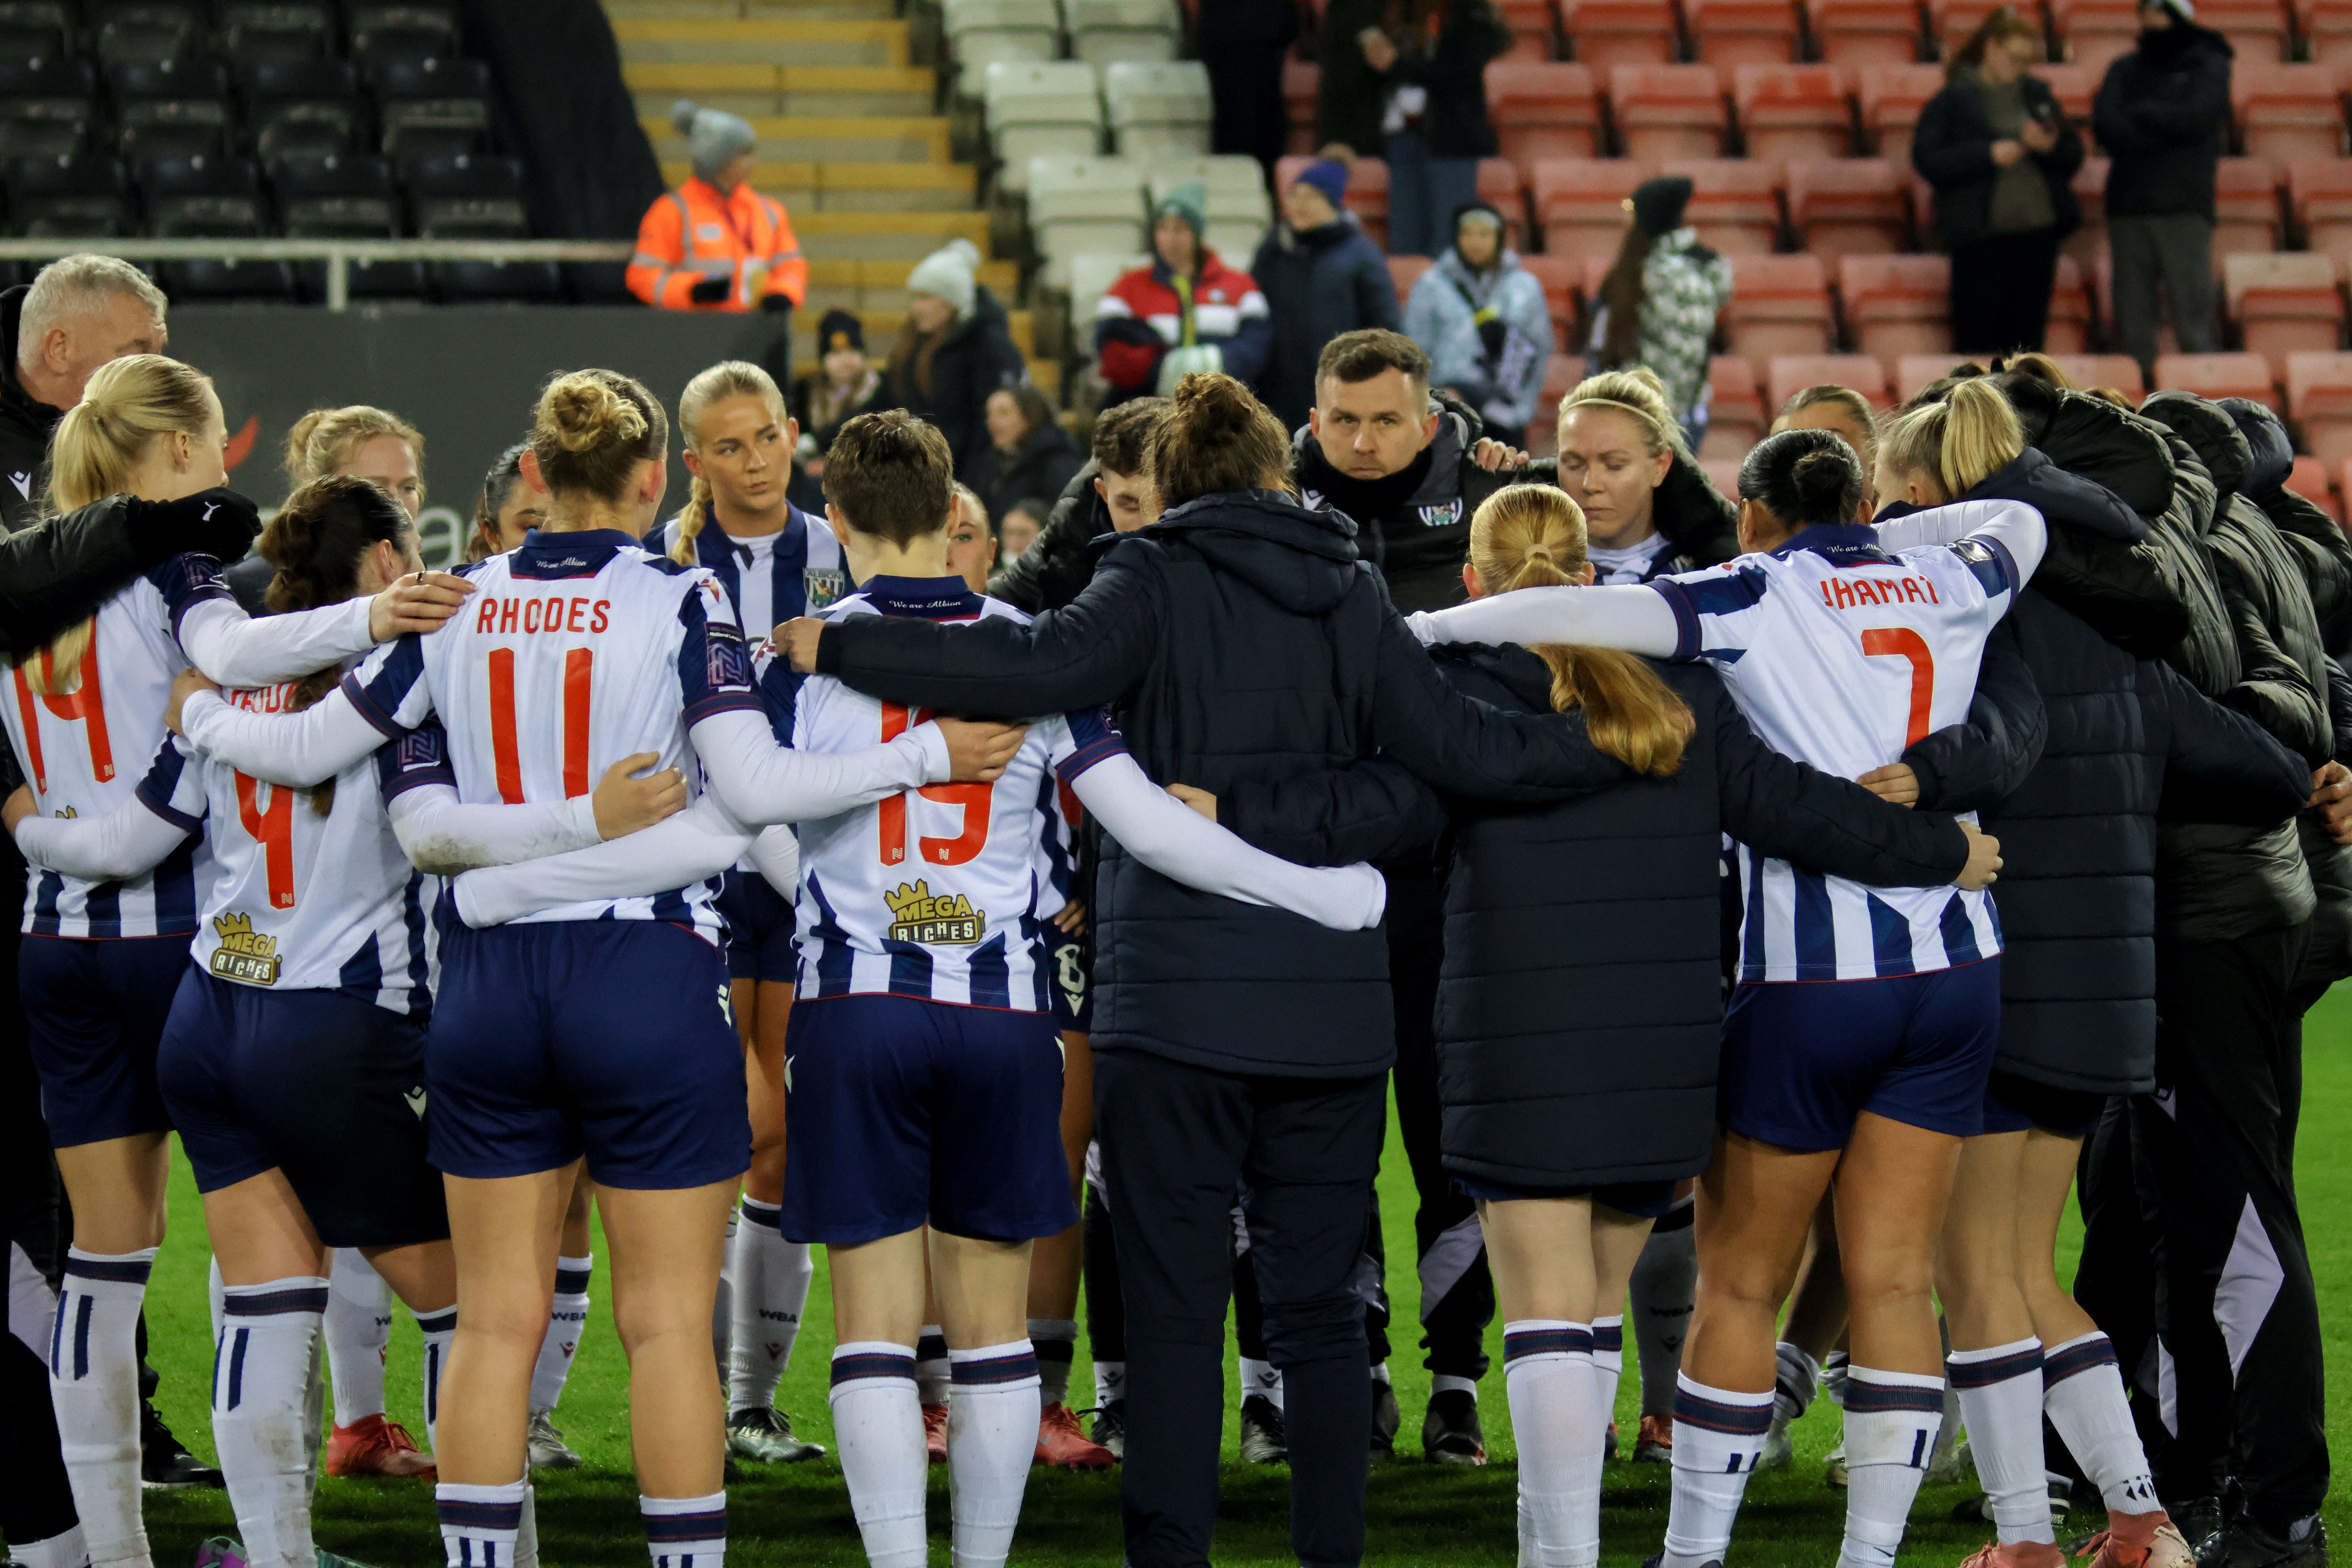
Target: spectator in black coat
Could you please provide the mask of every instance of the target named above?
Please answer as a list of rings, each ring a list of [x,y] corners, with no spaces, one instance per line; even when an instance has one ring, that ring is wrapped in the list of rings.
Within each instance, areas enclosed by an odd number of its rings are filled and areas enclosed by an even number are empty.
[[[2104,203],[2114,269],[2112,312],[2124,349],[2150,372],[2156,353],[2157,285],[2160,277],[2170,301],[2173,325],[2182,353],[2206,353],[2217,348],[2212,253],[2217,160],[2228,149],[2232,47],[2219,34],[2193,24],[2193,0],[2152,0],[2138,12],[2142,28],[2136,50],[2112,62],[2094,102],[2095,138],[2111,160]]]
[[[991,393],[984,405],[983,422],[990,446],[976,466],[977,478],[971,486],[995,519],[1024,500],[1059,494],[1086,459],[1070,435],[1061,426],[1045,395],[1031,385],[1002,387]]]
[[[1442,256],[1454,240],[1454,214],[1476,199],[1478,160],[1496,154],[1497,142],[1487,115],[1484,68],[1509,49],[1512,35],[1489,0],[1397,0],[1383,27],[1364,29],[1360,41],[1367,61],[1382,78],[1386,106],[1381,124],[1390,174],[1388,249],[1392,255]]]
[[[1924,107],[1911,145],[1912,164],[1934,187],[1937,235],[1951,259],[1952,346],[1962,353],[2003,353],[2042,348],[2060,242],[2080,224],[2080,211],[2070,183],[2084,160],[2084,146],[2045,82],[2028,72],[2042,48],[2040,26],[2005,7],[1990,15],[1951,61],[1947,86]]]
[[[902,407],[939,427],[954,453],[958,480],[972,485],[991,446],[983,410],[991,393],[1026,382],[1026,363],[1011,337],[1005,310],[989,289],[976,281],[977,247],[959,238],[916,265],[908,278],[909,300],[907,323],[891,353],[882,392],[866,405],[866,412]]]
[[[1330,0],[1323,8],[1318,28],[1318,82],[1314,141],[1322,156],[1377,156],[1386,149],[1382,124],[1386,97],[1381,74],[1370,60],[1366,42],[1368,35],[1381,28],[1391,0]]]
[[[1355,216],[1341,209],[1349,172],[1341,163],[1325,160],[1308,166],[1282,192],[1282,216],[1262,244],[1250,270],[1267,303],[1273,325],[1273,346],[1256,390],[1278,420],[1292,430],[1304,424],[1315,397],[1315,367],[1326,344],[1344,332],[1370,327],[1399,329],[1402,314],[1384,257],[1365,235]]]
[[[1259,0],[1204,0],[1198,9],[1195,34],[1198,55],[1209,73],[1213,107],[1211,149],[1213,153],[1245,155],[1258,160],[1270,184],[1275,163],[1286,151],[1288,113],[1283,89],[1283,61],[1289,47],[1298,35],[1298,16],[1296,5]]]
[[[42,515],[48,440],[64,410],[80,401],[87,380],[100,365],[130,353],[163,353],[167,342],[165,296],[143,272],[119,258],[86,254],[64,258],[43,268],[33,282],[0,292],[0,527],[11,531],[28,527]]]

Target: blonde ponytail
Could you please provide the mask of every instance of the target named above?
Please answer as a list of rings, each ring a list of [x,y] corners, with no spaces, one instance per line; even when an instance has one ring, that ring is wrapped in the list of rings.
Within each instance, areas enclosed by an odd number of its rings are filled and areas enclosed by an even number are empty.
[[[780,424],[785,419],[784,398],[772,376],[760,366],[744,361],[723,361],[693,376],[682,393],[678,409],[678,422],[684,447],[699,454],[699,418],[709,406],[726,398],[740,395],[760,396],[772,408]],[[688,500],[675,521],[668,556],[678,564],[690,565],[697,563],[696,541],[704,527],[713,496],[706,478],[698,474],[691,476]]]
[[[1583,709],[1588,732],[1595,747],[1647,776],[1666,777],[1678,772],[1696,723],[1690,709],[1642,658],[1622,650],[1544,644],[1531,649],[1552,671],[1551,703],[1557,712]],[[1489,593],[1584,582],[1588,553],[1585,523],[1580,509],[1566,493],[1549,486],[1525,484],[1504,487],[1481,504],[1472,519],[1469,560]]]
[[[1880,460],[1897,473],[1933,477],[1947,500],[1965,493],[2021,455],[2025,446],[2021,427],[2009,401],[1985,378],[1972,378],[1953,384],[1938,402],[1921,405],[1889,424],[1880,442]]]
[[[1654,458],[1669,450],[1686,464],[1695,462],[1665,395],[1663,381],[1647,366],[1606,372],[1586,378],[1565,395],[1556,413],[1563,425],[1571,414],[1584,407],[1600,407],[1629,416],[1643,429],[1645,450]]]

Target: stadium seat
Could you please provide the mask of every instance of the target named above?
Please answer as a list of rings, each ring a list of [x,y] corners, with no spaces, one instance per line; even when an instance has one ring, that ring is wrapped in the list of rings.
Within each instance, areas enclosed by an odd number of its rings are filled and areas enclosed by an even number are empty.
[[[1572,344],[1571,333],[1578,319],[1576,264],[1571,258],[1550,255],[1521,255],[1520,265],[1541,283],[1553,330],[1555,352],[1567,353]]]
[[[2289,355],[2286,362],[2287,413],[2296,424],[2303,447],[2334,468],[2352,459],[2352,353],[2299,353]]]
[[[1344,194],[1344,206],[1356,216],[1376,246],[1385,250],[1389,190],[1388,168],[1384,159],[1358,158],[1349,165],[1349,179]],[[1276,161],[1276,184],[1277,194],[1286,189],[1313,159],[1294,155]]]
[[[142,167],[139,181],[151,232],[159,237],[260,238],[268,215],[259,175],[248,161],[201,157],[163,159]],[[284,261],[201,259],[163,261],[158,268],[159,280],[173,299],[253,298],[286,300],[293,297],[292,269]]]
[[[1776,355],[1828,353],[1834,345],[1834,324],[1827,269],[1817,255],[1796,255],[1731,258],[1735,287],[1718,319],[1732,353],[1747,359],[1761,376]]]
[[[2285,166],[2293,226],[2299,243],[2308,249],[2334,257],[2340,262],[2352,261],[2352,159],[2296,159]]]
[[[2263,354],[2269,361],[2275,379],[2284,379],[2287,355],[2305,353],[2330,353],[2339,348],[2345,312],[2336,263],[2326,255],[2305,253],[2231,255],[2222,264],[2226,315],[2240,324],[2242,343],[2248,353]]]
[[[1533,190],[1537,221],[1544,232],[1544,252],[1573,262],[1588,256],[1613,257],[1631,221],[1623,205],[1637,185],[1653,172],[1649,165],[1632,160],[1559,159],[1540,161],[1536,167]]]
[[[1727,498],[1735,498],[1738,493],[1738,483],[1744,458],[1730,457],[1701,457],[1698,463],[1699,470],[1713,489]]]
[[[2283,64],[2251,61],[2242,58],[2233,64],[2231,81],[2231,101],[2242,150],[2247,155],[2273,158],[2336,157],[2345,153],[2345,125],[2335,67],[2315,63]]]
[[[2050,0],[2054,31],[2063,45],[2064,59],[2102,75],[2114,59],[2135,49],[2139,30],[2136,0]]]
[[[1700,242],[1727,255],[1768,255],[1776,249],[1781,227],[1780,191],[1786,177],[1780,163],[1752,159],[1665,160],[1658,166],[1660,175],[1684,175],[1693,180],[1693,192],[1683,220],[1697,230]]]
[[[519,159],[477,154],[429,157],[404,168],[404,174],[416,234],[425,238],[484,239],[529,237],[523,169]],[[514,300],[549,303],[562,299],[561,276],[553,262],[461,260],[433,262],[426,270],[435,297],[446,302],[477,300]]]
[[[2058,102],[2063,113],[2076,125],[2087,143],[2092,137],[2091,120],[2096,92],[2104,77],[2104,69],[2071,63],[2052,65],[2035,64],[2032,68],[2034,75],[2044,81]]]
[[[1879,66],[1905,66],[1917,60],[1920,42],[1919,12],[1913,0],[1805,0],[1811,31],[1824,60],[1854,68]]]
[[[1283,64],[1283,88],[1289,124],[1286,153],[1294,155],[1311,155],[1316,150],[1315,129],[1319,83],[1319,64],[1286,58]]]
[[[1671,65],[1667,66],[1617,66],[1609,75],[1611,110],[1624,156],[1638,159],[1723,157],[1727,120],[1722,79],[1711,65]]]
[[[116,150],[129,163],[173,157],[218,156],[224,148],[232,118],[226,73],[215,61],[196,58],[157,62],[132,61],[113,66],[108,72],[110,94],[115,105]]]
[[[1435,264],[1431,258],[1418,256],[1390,256],[1386,260],[1400,308],[1403,306],[1414,284]]]
[[[1738,355],[1715,355],[1709,361],[1708,391],[1709,420],[1697,455],[1702,458],[1738,459],[1761,437],[1769,424],[1753,364]]]
[[[1883,411],[1891,406],[1890,390],[1885,368],[1876,357],[1865,354],[1777,355],[1769,362],[1768,406],[1777,410],[1794,394],[1811,386],[1827,384],[1843,385],[1864,395],[1875,407]]]
[[[0,0],[0,60],[16,61],[54,59],[68,52],[69,36],[74,30],[74,16],[63,0]]]
[[[84,153],[51,158],[19,160],[7,170],[7,207],[12,233],[29,237],[110,237],[130,234],[137,208],[121,163],[110,154]]]
[[[1496,6],[1511,33],[1513,41],[1504,58],[1532,63],[1550,61],[1554,57],[1556,20],[1550,0],[1497,0]]]
[[[387,163],[372,154],[278,159],[269,165],[269,179],[285,234],[291,238],[393,238],[400,235],[399,208]],[[422,265],[409,260],[352,264],[346,277],[352,298],[414,298],[424,291]],[[315,301],[325,296],[324,268],[320,262],[297,265],[305,298]]]
[[[1056,0],[940,0],[940,24],[954,61],[961,68],[958,91],[966,98],[984,96],[984,73],[990,65],[1000,62],[1045,62],[1055,59],[1060,47],[1060,15]]]
[[[267,63],[286,63],[317,59],[333,53],[333,17],[324,4],[233,4],[222,7],[217,37],[221,57],[234,68],[242,68]]]
[[[1559,0],[1561,31],[1570,40],[1573,58],[1596,72],[1624,66],[1664,65],[1677,59],[1678,34],[1674,0]]]
[[[2216,175],[2216,218],[2212,251],[2218,264],[2221,257],[2242,252],[2273,251],[2279,248],[2283,236],[2278,167],[2267,158],[2251,156],[2219,159]]]
[[[1837,284],[1843,316],[1856,351],[1876,357],[1891,370],[1902,356],[1941,353],[1950,348],[1950,263],[1948,258],[1931,255],[1846,255],[1837,261]]]
[[[454,57],[459,54],[456,7],[432,4],[356,5],[347,12],[352,57],[373,65],[396,59],[414,61]]]
[[[1798,58],[1799,29],[1792,0],[1684,0],[1685,19],[1698,59],[1722,68],[1748,65],[1787,65]]]
[[[2106,227],[2105,211],[2105,193],[2110,162],[2103,157],[2086,157],[2071,184],[2083,218],[2077,229],[2062,243],[2062,253],[2088,268],[2106,253]]]
[[[1884,159],[1792,160],[1789,171],[1788,196],[1790,227],[1799,246],[1831,258],[1848,254],[1885,254],[1904,250],[1909,231],[1908,203],[1902,178],[1893,163]]]
[[[1202,184],[1207,195],[1204,242],[1233,266],[1246,268],[1273,218],[1272,201],[1265,189],[1263,169],[1252,156],[1228,154],[1199,158],[1163,158],[1150,160],[1148,189],[1154,205],[1176,186],[1188,183]]]
[[[2298,456],[2294,459],[2284,488],[2310,500],[2326,513],[2340,530],[2344,527],[2345,516],[2341,500],[2330,489],[2327,466],[2315,456]]]
[[[1580,64],[1504,60],[1486,68],[1489,118],[1496,131],[1502,156],[1516,163],[1527,182],[1532,184],[1537,162],[1556,157],[1591,158],[1598,151],[1600,130],[1599,102],[1591,68]]]
[[[1852,89],[1848,71],[1835,65],[1741,65],[1733,69],[1735,110],[1748,156],[1754,159],[1842,158],[1853,154],[1854,111],[1849,96]]]
[[[1195,59],[1157,63],[1119,61],[1103,70],[1103,91],[1113,151],[1129,156],[1206,155],[1211,152],[1212,96],[1207,68]]]
[[[2049,355],[2081,389],[2115,388],[2136,399],[2144,393],[2144,380],[2138,361],[2126,354],[2053,354]]]
[[[98,21],[91,50],[102,68],[125,64],[158,65],[192,57],[200,30],[200,15],[193,5],[110,5]]]
[[[1557,353],[1549,358],[1539,394],[1538,409],[1552,410],[1583,377],[1585,369],[1583,356]],[[1538,458],[1552,457],[1557,454],[1558,423],[1556,417],[1538,417],[1531,421],[1528,432],[1528,450]]]
[[[489,136],[491,78],[485,62],[456,56],[394,57],[369,60],[367,70],[377,101],[382,152],[395,162],[422,157],[454,157],[484,150]]]
[[[2223,34],[2236,52],[2233,72],[2255,64],[2273,64],[2287,58],[2290,37],[2289,14],[2285,0],[2207,0],[2197,8],[2197,24]]]
[[[1874,64],[1861,68],[1856,74],[1861,121],[1864,142],[1879,155],[1907,170],[1911,137],[1926,103],[1947,85],[1941,66]]]
[[[1985,369],[1983,361],[1953,353],[1907,353],[1897,358],[1894,369],[1895,406],[1901,407],[1911,403],[1926,386],[1949,374],[1962,364],[1973,363]]]
[[[352,65],[339,58],[259,61],[240,68],[238,89],[244,106],[244,127],[257,156],[268,163],[290,155],[322,156],[358,149],[363,142],[367,121]]]
[[[24,157],[58,157],[84,151],[98,112],[93,71],[88,59],[48,57],[22,57],[15,58],[0,58],[0,161]]]
[[[2096,320],[2083,267],[2073,257],[2063,255],[2057,260],[2051,303],[2045,326],[2043,351],[2053,355],[2080,355],[2088,349]]]
[[[1030,159],[1024,179],[1028,226],[1034,247],[1044,262],[1042,279],[1048,288],[1066,288],[1072,258],[1081,254],[1122,253],[1149,248],[1144,191],[1148,171],[1139,159],[1040,155]]]
[[[2352,0],[2295,0],[2296,31],[2306,40],[2312,60],[2339,67],[2352,60]]]
[[[1062,0],[1063,25],[1069,37],[1071,57],[1099,68],[1117,62],[1167,62],[1178,58],[1181,38],[1181,16],[1174,0]]]
[[[999,188],[1016,193],[1024,190],[1029,160],[1040,156],[1093,156],[1101,151],[1102,110],[1095,69],[1080,62],[1031,62],[1000,59],[989,64],[982,74],[983,119],[999,166],[996,178]]]
[[[2242,396],[2263,403],[2277,412],[2284,413],[2269,362],[2258,353],[2219,353],[2207,354],[2163,353],[2157,357],[2153,390],[2185,390],[2210,399]]]
[[[1517,252],[1528,248],[1527,195],[1525,182],[1517,165],[1506,158],[1480,159],[1476,171],[1476,192],[1478,198],[1490,204],[1505,216],[1507,244]]]

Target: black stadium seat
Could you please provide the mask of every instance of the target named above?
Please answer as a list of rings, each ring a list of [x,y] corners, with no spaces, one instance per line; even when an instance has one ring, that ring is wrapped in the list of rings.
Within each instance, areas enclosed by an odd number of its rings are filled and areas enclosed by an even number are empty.
[[[139,182],[152,234],[159,237],[260,238],[268,232],[268,213],[259,175],[248,160],[200,157],[163,159],[142,166]],[[290,299],[294,289],[291,269],[284,261],[198,259],[165,261],[158,269],[163,286],[173,297]]]
[[[169,157],[217,156],[224,153],[232,119],[226,72],[216,62],[202,58],[115,64],[109,71],[110,95],[114,104],[119,153],[136,163]]]
[[[427,158],[404,166],[403,174],[418,236],[430,238],[466,239],[522,238],[530,236],[523,171],[520,160],[500,156],[460,155]],[[564,297],[559,268],[551,262],[447,261],[431,267],[434,293],[444,300],[560,300]]]
[[[74,29],[71,14],[61,0],[0,0],[0,60],[19,61],[35,58],[51,58],[66,52]]]
[[[286,159],[271,163],[269,174],[285,235],[292,238],[394,238],[400,234],[399,204],[389,169],[382,158],[362,154]],[[424,272],[419,263],[401,261],[353,266],[348,274],[351,296],[415,298],[424,291]],[[299,268],[306,299],[324,298],[324,265],[304,263]]]
[[[201,34],[201,12],[195,5],[176,4],[133,4],[103,5],[97,13],[92,39],[93,51],[103,66],[137,63],[157,64],[186,58]]]
[[[54,158],[20,160],[8,169],[9,219],[16,234],[35,237],[118,237],[131,233],[137,206],[119,160],[103,153],[83,153]]]
[[[480,152],[486,146],[490,128],[490,76],[484,63],[468,58],[436,58],[370,60],[370,83],[377,99],[383,154],[399,162]]]
[[[458,53],[456,9],[449,5],[425,4],[351,5],[346,13],[352,58],[372,61],[454,57]]]
[[[221,56],[236,68],[270,63],[318,60],[333,53],[334,28],[332,14],[324,4],[230,4],[222,9],[217,36]]]
[[[36,156],[53,157],[82,150],[98,114],[93,72],[86,58],[0,56],[0,162]]]
[[[239,69],[239,87],[245,108],[245,126],[256,155],[268,164],[289,156],[320,156],[357,151],[363,143],[368,120],[352,66],[338,58],[254,62]]]

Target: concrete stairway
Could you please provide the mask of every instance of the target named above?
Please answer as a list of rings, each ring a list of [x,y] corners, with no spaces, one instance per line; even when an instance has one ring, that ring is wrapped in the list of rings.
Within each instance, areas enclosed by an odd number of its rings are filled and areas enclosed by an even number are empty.
[[[668,124],[669,107],[680,97],[747,117],[761,136],[755,187],[782,202],[811,264],[810,295],[795,319],[795,364],[810,364],[816,321],[831,307],[855,310],[865,322],[869,355],[884,359],[904,322],[907,270],[920,258],[959,235],[991,254],[989,216],[978,207],[976,170],[951,161],[948,119],[939,112],[938,71],[910,63],[909,24],[897,15],[894,0],[603,0],[620,46],[625,76],[667,179],[674,184],[688,174],[686,144]],[[1029,311],[1012,310],[1012,330],[1042,388],[1055,390],[1059,365],[1037,358]],[[979,277],[1009,309],[1018,298],[1019,267],[1011,260],[988,260]]]

